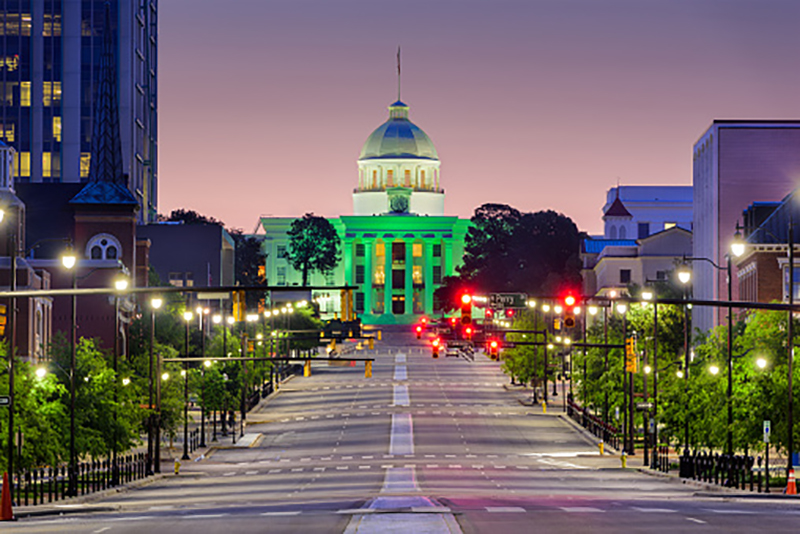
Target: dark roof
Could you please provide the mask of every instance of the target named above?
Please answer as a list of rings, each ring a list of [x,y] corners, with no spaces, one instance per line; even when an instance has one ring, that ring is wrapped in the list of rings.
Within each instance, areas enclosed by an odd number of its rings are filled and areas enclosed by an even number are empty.
[[[617,217],[632,217],[631,213],[627,210],[621,201],[618,196],[612,204],[605,213],[604,217],[610,216]]]
[[[589,254],[599,254],[606,246],[636,246],[638,241],[631,239],[613,239],[591,238],[587,238],[582,241],[583,251]]]
[[[134,205],[138,206],[138,202],[131,192],[124,186],[116,183],[100,181],[87,183],[79,193],[70,200],[70,204],[92,204],[115,205]]]

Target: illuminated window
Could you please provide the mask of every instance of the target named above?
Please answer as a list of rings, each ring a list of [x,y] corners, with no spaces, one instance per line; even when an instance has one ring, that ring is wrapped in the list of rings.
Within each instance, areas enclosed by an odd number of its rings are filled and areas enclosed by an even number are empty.
[[[426,187],[425,178],[425,170],[421,170],[420,173],[420,179],[421,187],[424,188]]]
[[[31,104],[31,82],[27,81],[20,82],[20,101],[19,105],[23,107],[29,107]]]
[[[91,156],[91,153],[87,152],[82,152],[80,162],[80,172],[81,178],[86,178],[89,176]]]
[[[179,287],[183,287],[183,273],[177,272],[170,272],[168,276],[169,276],[169,284],[173,286]]]
[[[56,142],[61,142],[61,137],[62,125],[60,116],[54,116],[52,120],[52,125],[53,137]]]
[[[61,82],[57,81],[55,82],[43,82],[43,102],[44,106],[60,105],[61,101]]]
[[[43,177],[52,177],[51,166],[51,152],[42,152],[42,173]]]
[[[393,177],[394,173],[393,170],[388,170],[387,173],[387,184],[389,187],[393,187]]]
[[[406,187],[410,187],[411,183],[411,171],[407,169],[404,173],[404,179],[405,185]]]
[[[422,266],[416,265],[414,265],[413,268],[412,275],[413,283],[416,284],[421,284],[423,283],[423,279]]]
[[[414,243],[412,246],[412,253],[413,257],[422,257],[423,251],[423,244],[421,243]]]
[[[13,143],[15,140],[15,125],[13,124],[4,125],[0,124],[0,136],[7,142]]]
[[[383,285],[385,282],[385,265],[376,265],[373,278],[375,284],[379,285]]]
[[[373,189],[377,189],[378,188],[377,175],[377,170],[373,170],[372,183],[372,187]]]
[[[30,152],[22,152],[20,153],[15,153],[15,167],[20,177],[30,177]]]
[[[385,256],[385,246],[384,242],[381,241],[376,243],[375,248],[375,255],[378,256]]]
[[[673,222],[665,222],[664,225],[664,230],[667,230],[676,226],[677,226],[677,223]]]

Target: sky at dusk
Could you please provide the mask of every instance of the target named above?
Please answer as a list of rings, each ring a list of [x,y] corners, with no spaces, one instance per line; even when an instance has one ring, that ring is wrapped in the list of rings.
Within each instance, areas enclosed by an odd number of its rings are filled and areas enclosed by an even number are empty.
[[[396,48],[402,46],[402,100],[410,106],[410,119],[430,136],[439,153],[446,214],[470,217],[476,207],[486,202],[507,203],[522,211],[556,210],[572,218],[582,230],[600,234],[605,192],[619,181],[623,185],[692,184],[692,146],[714,119],[800,119],[800,0],[166,0],[159,3],[159,212],[166,214],[177,208],[193,209],[251,233],[261,215],[296,216],[309,212],[332,217],[352,213],[352,192],[357,183],[357,158],[367,136],[388,118],[387,106],[397,98]]]

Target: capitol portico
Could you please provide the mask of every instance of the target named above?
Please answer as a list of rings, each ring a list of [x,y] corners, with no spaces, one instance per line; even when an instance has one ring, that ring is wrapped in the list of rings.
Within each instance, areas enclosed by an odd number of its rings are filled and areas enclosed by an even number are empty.
[[[434,291],[462,262],[465,236],[470,224],[469,220],[444,215],[444,190],[440,185],[440,163],[437,151],[429,137],[409,119],[409,107],[401,101],[389,105],[389,119],[368,136],[358,159],[358,184],[353,193],[353,214],[329,220],[342,240],[342,260],[334,271],[326,275],[315,273],[308,282],[314,286],[347,284],[357,286],[354,296],[355,310],[365,324],[410,324],[421,316],[434,314]],[[299,286],[301,277],[289,264],[285,257],[289,246],[288,231],[296,217],[264,217],[259,221],[263,231],[267,281],[269,285]],[[334,314],[339,308],[338,295],[315,289],[315,297],[321,297],[323,313]]]

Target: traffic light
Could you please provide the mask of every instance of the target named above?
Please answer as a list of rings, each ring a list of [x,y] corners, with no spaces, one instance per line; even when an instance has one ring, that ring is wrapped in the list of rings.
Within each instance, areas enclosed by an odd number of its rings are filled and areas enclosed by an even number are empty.
[[[441,343],[439,338],[435,338],[432,342],[432,357],[434,358],[438,358],[439,356],[440,343]]]
[[[493,339],[489,343],[490,356],[491,360],[499,360],[499,344],[497,340]]]
[[[0,304],[0,336],[4,336],[7,322],[7,306],[4,304]]]
[[[473,331],[472,327],[470,326],[466,326],[464,330],[465,337],[467,340],[471,340],[472,339]]]
[[[505,310],[505,314],[507,318],[513,318],[515,314],[515,310],[510,308]]]
[[[421,319],[421,323],[424,328],[426,326],[428,321],[427,317],[422,317]]]
[[[574,328],[576,325],[575,313],[576,311],[575,306],[576,302],[576,298],[571,294],[567,294],[564,299],[564,308],[565,312],[564,319],[563,323],[565,328]]]
[[[233,291],[233,303],[232,314],[235,321],[239,322],[243,322],[245,319],[246,304],[245,293],[243,290]]]
[[[456,317],[451,317],[450,319],[451,327],[455,327],[458,320]]]
[[[415,329],[417,339],[421,339],[422,330],[422,326],[418,325]]]
[[[625,368],[627,372],[634,373],[638,372],[638,360],[636,352],[636,346],[634,337],[626,338],[625,347]]]
[[[494,314],[494,310],[493,310],[490,308],[486,308],[485,312],[485,316],[488,320],[489,319],[493,318]]]
[[[472,298],[470,294],[465,294],[461,296],[461,323],[464,325],[471,324],[472,320]]]

